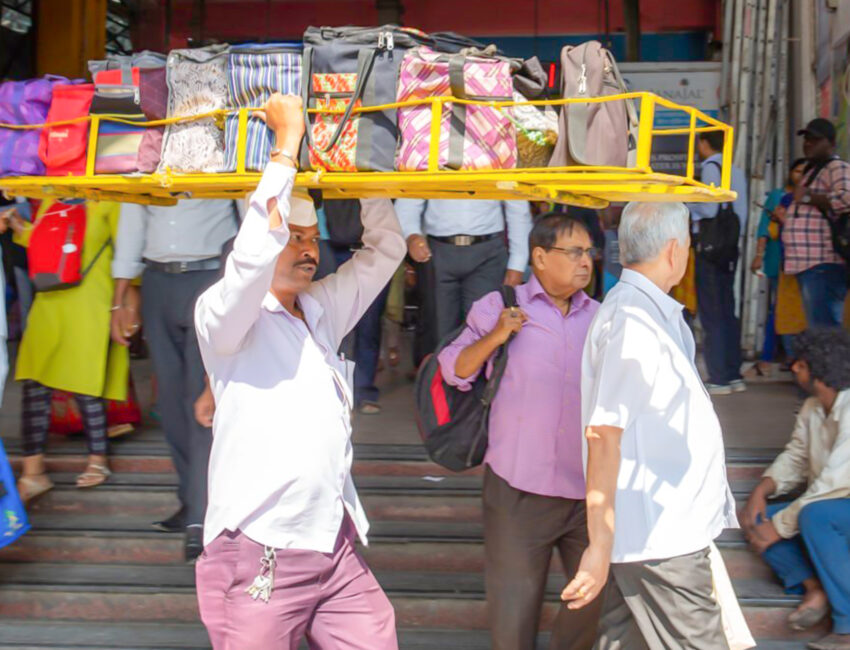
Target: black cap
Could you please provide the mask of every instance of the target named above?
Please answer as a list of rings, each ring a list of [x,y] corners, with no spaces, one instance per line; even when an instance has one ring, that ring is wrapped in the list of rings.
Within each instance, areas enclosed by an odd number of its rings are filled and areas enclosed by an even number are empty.
[[[805,128],[798,131],[798,135],[808,135],[816,139],[825,138],[834,144],[836,141],[836,128],[830,120],[823,118],[817,118],[810,121]]]

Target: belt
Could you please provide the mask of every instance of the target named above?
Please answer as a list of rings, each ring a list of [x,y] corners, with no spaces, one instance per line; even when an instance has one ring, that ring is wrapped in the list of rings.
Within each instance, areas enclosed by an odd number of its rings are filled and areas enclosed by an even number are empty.
[[[430,238],[442,243],[446,243],[458,246],[470,246],[479,243],[492,240],[496,238],[503,237],[503,231],[484,235],[458,235],[442,237],[433,236],[429,235]]]
[[[220,269],[221,263],[219,257],[214,257],[201,260],[191,261],[167,262],[158,262],[146,259],[144,261],[145,265],[150,269],[170,274],[180,274],[188,272],[201,271],[212,271]]]

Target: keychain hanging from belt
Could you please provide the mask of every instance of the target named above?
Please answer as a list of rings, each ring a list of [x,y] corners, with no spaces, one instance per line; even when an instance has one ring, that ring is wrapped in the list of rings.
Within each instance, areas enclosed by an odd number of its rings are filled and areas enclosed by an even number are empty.
[[[250,597],[255,600],[260,600],[267,604],[270,600],[272,592],[274,588],[274,574],[276,566],[276,553],[274,548],[268,546],[264,546],[264,554],[260,561],[260,570],[253,582],[246,590]]]

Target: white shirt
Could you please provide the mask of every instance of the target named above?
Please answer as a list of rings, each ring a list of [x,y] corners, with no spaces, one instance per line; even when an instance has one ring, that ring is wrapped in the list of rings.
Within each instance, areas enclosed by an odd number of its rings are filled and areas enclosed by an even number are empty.
[[[625,269],[619,283],[607,295],[590,328],[582,359],[582,417],[584,426],[611,426],[623,429],[620,466],[615,503],[615,528],[612,562],[618,563],[670,558],[702,550],[727,527],[737,527],[735,503],[727,482],[722,432],[712,404],[695,366],[695,342],[682,314],[683,307],[640,273]]]
[[[799,514],[804,507],[815,502],[828,499],[844,499],[850,497],[850,388],[839,393],[828,415],[819,399],[812,397],[806,401],[797,417],[791,440],[763,476],[772,478],[777,486],[773,496],[784,495],[801,486],[806,486],[805,492],[772,518],[776,531],[786,539],[799,534]]]
[[[528,264],[529,252],[528,239],[533,223],[528,201],[516,200],[505,201],[473,199],[399,199],[394,203],[405,239],[414,234],[425,234],[438,237],[451,236],[464,234],[478,236],[502,232],[507,228],[509,258],[507,268],[524,272]]]
[[[238,203],[231,200],[193,199],[180,201],[176,206],[150,206],[135,204],[122,204],[112,269],[113,278],[132,279],[138,277],[144,269],[143,258],[158,262],[196,261],[219,256],[225,243],[236,235],[238,223]]]
[[[352,365],[337,356],[338,345],[389,281],[407,250],[389,199],[363,200],[364,248],[334,274],[327,276],[297,298],[307,323],[288,313],[269,291],[277,258],[289,240],[287,217],[295,170],[270,162],[253,197],[220,281],[203,293],[196,304],[195,321],[203,357],[216,403],[208,484],[209,496],[204,539],[206,545],[224,530],[240,530],[256,542],[273,547],[332,552],[346,510],[365,544],[368,524],[350,475],[352,453],[350,418]],[[269,230],[267,203],[276,197],[284,225],[274,230]]]

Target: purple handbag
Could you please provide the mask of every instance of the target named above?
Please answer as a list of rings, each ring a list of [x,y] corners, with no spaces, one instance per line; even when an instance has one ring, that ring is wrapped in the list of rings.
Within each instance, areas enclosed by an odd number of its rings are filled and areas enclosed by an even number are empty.
[[[0,84],[0,123],[21,125],[28,124],[40,124],[46,121],[52,98],[53,86],[60,84],[83,84],[83,80],[69,80],[63,76],[47,75],[42,78],[24,81],[10,81]],[[38,154],[41,129],[17,130],[0,128],[0,176],[12,176],[45,175],[45,167]]]
[[[144,68],[139,69],[140,79],[140,105],[147,121],[151,121],[165,119],[167,114],[168,89],[166,79],[166,67]],[[165,127],[147,127],[143,136],[139,148],[137,162],[137,167],[140,172],[147,173],[154,173],[160,161]]]

